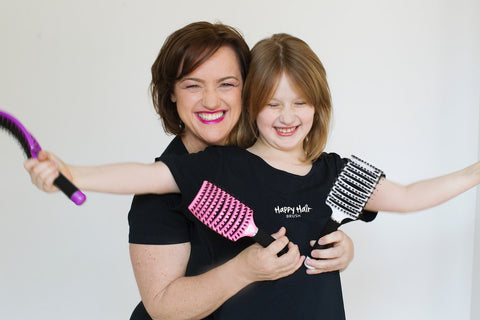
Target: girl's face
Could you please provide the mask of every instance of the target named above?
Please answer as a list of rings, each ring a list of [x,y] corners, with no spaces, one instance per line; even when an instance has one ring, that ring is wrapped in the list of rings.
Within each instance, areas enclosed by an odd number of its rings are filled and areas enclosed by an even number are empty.
[[[259,139],[264,144],[277,150],[299,152],[300,156],[304,154],[303,147],[303,142],[312,127],[315,112],[314,107],[306,102],[305,98],[297,92],[291,84],[288,76],[284,73],[273,96],[265,107],[258,114],[256,121],[259,132]]]
[[[176,82],[171,99],[176,102],[178,114],[186,127],[182,139],[188,151],[193,152],[202,150],[209,145],[223,145],[226,138],[238,120],[242,109],[241,97],[243,84],[239,63],[234,50],[226,46],[218,49],[218,51],[191,73]]]

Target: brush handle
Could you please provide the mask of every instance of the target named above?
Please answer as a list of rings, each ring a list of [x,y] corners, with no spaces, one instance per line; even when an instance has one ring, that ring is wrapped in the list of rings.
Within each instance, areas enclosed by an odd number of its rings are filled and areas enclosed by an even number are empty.
[[[341,224],[337,222],[330,218],[324,227],[313,247],[312,250],[319,249],[326,249],[332,246],[332,244],[330,244],[322,245],[318,244],[318,239],[337,230],[340,225]]]
[[[257,233],[252,237],[255,241],[264,247],[266,247],[276,240],[276,239],[271,236],[271,235],[266,233],[260,229],[258,229]],[[288,252],[288,249],[286,245],[277,255],[279,257],[284,254]]]
[[[59,175],[54,181],[54,185],[58,187],[67,197],[77,205],[81,205],[85,201],[86,197],[75,185],[66,178],[63,174],[59,173]]]
[[[322,245],[318,244],[318,239],[319,239],[324,236],[333,232],[336,231],[341,224],[337,222],[332,219],[329,219],[323,229],[319,237],[315,242],[314,247],[313,245],[312,250],[321,249],[325,249],[329,248],[333,245],[332,244]],[[305,259],[304,264],[304,266],[309,269],[314,269],[314,268],[308,265],[307,262],[310,259],[314,259],[309,256]]]

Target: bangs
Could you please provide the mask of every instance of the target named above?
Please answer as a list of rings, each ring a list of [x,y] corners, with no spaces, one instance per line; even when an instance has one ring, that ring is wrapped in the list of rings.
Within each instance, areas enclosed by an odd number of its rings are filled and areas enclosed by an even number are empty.
[[[185,76],[191,73],[212,56],[214,55],[217,50],[222,46],[217,43],[207,43],[203,42],[205,43],[193,44],[185,49],[185,53],[178,56],[182,57],[182,61],[180,62],[178,71],[177,80],[179,80]]]

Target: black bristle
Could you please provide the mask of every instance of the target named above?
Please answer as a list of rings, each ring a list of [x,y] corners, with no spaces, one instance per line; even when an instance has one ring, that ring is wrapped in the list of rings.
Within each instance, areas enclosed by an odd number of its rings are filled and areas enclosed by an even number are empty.
[[[20,144],[27,158],[30,158],[31,156],[30,148],[27,139],[22,131],[12,122],[7,118],[3,117],[0,116],[0,127],[6,130],[12,135],[13,135]]]

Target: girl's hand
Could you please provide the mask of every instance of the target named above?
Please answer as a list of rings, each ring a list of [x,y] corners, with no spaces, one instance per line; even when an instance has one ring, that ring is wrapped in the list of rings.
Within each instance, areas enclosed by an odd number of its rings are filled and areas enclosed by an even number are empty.
[[[58,191],[58,188],[53,185],[54,180],[58,177],[60,170],[67,179],[72,180],[72,175],[67,165],[64,163],[52,153],[43,150],[38,154],[38,158],[30,158],[25,161],[24,166],[27,171],[30,175],[32,183],[39,189],[49,193]]]
[[[328,244],[332,244],[331,248],[314,250],[311,253],[312,259],[307,260],[306,264],[314,268],[315,269],[307,269],[307,274],[318,274],[326,272],[337,271],[344,271],[353,259],[354,255],[354,249],[353,242],[342,230],[337,230],[319,239],[318,242],[323,245]],[[309,245],[313,246],[316,242],[312,240]]]

